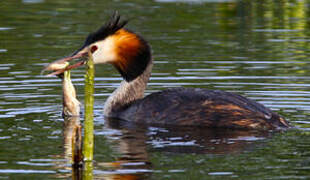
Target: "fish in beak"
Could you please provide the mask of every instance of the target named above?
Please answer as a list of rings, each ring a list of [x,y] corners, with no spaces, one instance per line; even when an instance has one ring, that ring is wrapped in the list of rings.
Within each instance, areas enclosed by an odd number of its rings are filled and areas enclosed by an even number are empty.
[[[77,98],[75,88],[71,80],[70,70],[66,70],[69,66],[69,62],[65,60],[64,61],[65,57],[64,59],[58,60],[48,65],[45,69],[47,71],[53,71],[55,72],[51,73],[56,75],[62,80],[63,98],[63,111],[62,113],[63,117],[79,116],[80,114],[80,103]],[[73,56],[72,56],[70,57],[75,57]]]
[[[72,83],[70,75],[70,71],[69,70],[62,73],[63,77],[59,76],[62,80],[63,96],[63,111],[62,113],[63,117],[67,117],[78,116],[80,115],[80,103],[77,98],[76,93],[76,91],[74,86]]]
[[[46,75],[47,76],[59,75],[64,73],[66,71],[76,68],[85,64],[85,62],[86,62],[84,57],[88,57],[88,48],[84,48],[81,50],[76,51],[73,55],[57,60],[49,64],[42,70],[41,74],[42,74],[46,71],[53,71],[53,72]],[[81,60],[72,65],[68,65],[68,61],[71,61],[75,59],[79,59]]]

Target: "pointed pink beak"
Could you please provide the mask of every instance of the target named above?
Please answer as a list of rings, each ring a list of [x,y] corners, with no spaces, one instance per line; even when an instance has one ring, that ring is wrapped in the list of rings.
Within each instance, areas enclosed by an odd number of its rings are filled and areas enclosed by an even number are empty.
[[[66,71],[69,70],[76,68],[85,64],[85,61],[83,60],[78,62],[78,63],[71,65],[67,66],[67,63],[65,63],[74,59],[78,59],[86,56],[89,54],[86,52],[80,51],[80,52],[74,55],[57,60],[51,63],[42,70],[41,74],[45,71],[55,71],[45,76],[50,76],[57,75],[61,74]]]

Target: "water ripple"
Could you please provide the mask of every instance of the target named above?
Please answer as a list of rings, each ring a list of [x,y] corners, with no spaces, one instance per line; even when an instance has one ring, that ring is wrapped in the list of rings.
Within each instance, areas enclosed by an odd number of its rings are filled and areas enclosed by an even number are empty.
[[[14,174],[18,173],[19,174],[52,174],[56,173],[56,171],[48,170],[39,170],[23,169],[0,169],[0,173],[9,174],[9,173]]]

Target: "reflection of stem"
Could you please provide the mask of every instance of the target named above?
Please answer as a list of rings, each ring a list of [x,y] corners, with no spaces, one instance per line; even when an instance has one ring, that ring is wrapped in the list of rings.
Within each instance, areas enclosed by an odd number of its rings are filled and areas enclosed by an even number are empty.
[[[85,112],[84,131],[83,152],[85,162],[86,161],[92,161],[93,159],[93,151],[94,143],[93,128],[94,130],[93,123],[93,111],[94,99],[93,95],[94,91],[94,65],[91,52],[89,50],[88,54],[88,58],[89,57],[86,63],[85,87],[85,105],[84,103],[85,108]]]
[[[83,176],[83,180],[92,180],[93,178],[93,163],[90,161],[86,161],[84,164]]]
[[[82,180],[82,168],[80,167],[72,167],[72,180]]]
[[[75,133],[73,137],[72,138],[72,158],[73,166],[79,166],[82,161],[82,144],[81,126],[79,125],[74,127],[74,133]]]

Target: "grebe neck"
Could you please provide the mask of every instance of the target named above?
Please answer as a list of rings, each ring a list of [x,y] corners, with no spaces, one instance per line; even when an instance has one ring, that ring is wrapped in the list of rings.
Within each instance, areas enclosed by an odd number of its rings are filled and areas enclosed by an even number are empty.
[[[135,101],[144,97],[144,93],[151,74],[153,63],[151,59],[144,72],[132,81],[128,82],[124,80],[122,81],[120,85],[109,97],[106,101],[104,107],[104,115],[108,117],[117,117],[117,114],[128,107],[131,103],[135,102]]]

